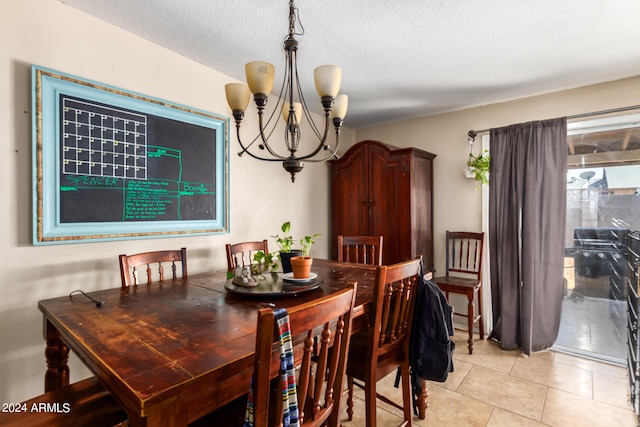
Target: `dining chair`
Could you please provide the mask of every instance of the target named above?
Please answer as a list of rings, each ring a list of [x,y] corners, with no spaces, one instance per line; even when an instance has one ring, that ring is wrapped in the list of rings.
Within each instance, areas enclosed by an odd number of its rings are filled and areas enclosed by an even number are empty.
[[[94,376],[62,387],[56,390],[47,392],[19,404],[21,411],[5,412],[0,412],[0,424],[4,427],[50,427],[83,426],[102,427],[127,426],[127,414],[113,397]],[[33,410],[34,407],[42,410]],[[45,404],[47,409],[43,410]]]
[[[257,251],[263,251],[267,256],[268,252],[268,243],[266,239],[262,241],[244,242],[233,244],[226,244],[226,251],[228,271],[235,271],[237,267],[249,266],[253,264],[253,257]]]
[[[468,301],[466,314],[454,311],[453,315],[467,318],[468,342],[469,355],[473,353],[474,335],[474,324],[478,322],[479,335],[480,339],[484,339],[484,323],[482,317],[483,310],[482,291],[482,278],[484,233],[468,232],[456,232],[446,231],[446,268],[444,276],[435,277],[432,279],[445,294],[448,301],[450,293],[466,295]],[[474,301],[477,297],[478,312],[476,314]]]
[[[177,264],[181,265],[181,277],[187,277],[187,256],[186,247],[179,250],[172,250],[156,251],[127,255],[123,254],[119,255],[119,259],[122,287],[126,288],[132,285],[136,286],[141,283],[140,271],[145,271],[148,285],[155,280],[162,282],[165,280],[165,267],[170,265],[172,280],[179,278]]]
[[[421,256],[416,259],[388,266],[379,266],[376,271],[373,300],[368,327],[361,330],[352,336],[347,363],[347,380],[348,388],[347,411],[349,420],[353,420],[353,396],[354,384],[364,389],[365,397],[366,427],[376,427],[376,402],[377,398],[403,411],[405,425],[410,426],[412,422],[412,393],[410,373],[410,354],[409,349],[411,332],[417,289],[417,283],[420,272]],[[376,391],[376,382],[399,368],[401,373],[403,402],[402,406]],[[357,379],[365,384],[356,383]]]
[[[247,398],[238,399],[190,425],[194,427],[212,425],[236,425],[248,409],[253,416],[253,427],[283,426],[285,412],[291,416],[290,421],[294,418],[293,408],[297,406],[299,426],[315,427],[325,425],[339,427],[341,391],[346,369],[346,359],[350,341],[353,310],[357,285],[352,281],[344,289],[321,298],[298,305],[287,309],[289,329],[281,316],[281,310],[276,308],[263,308],[258,311],[257,329],[252,384],[246,387],[251,390]],[[292,364],[288,366],[288,382],[282,377],[281,364],[281,353],[287,342],[291,345],[283,356],[292,356]],[[286,406],[284,396],[292,403],[295,395],[295,404]]]
[[[373,265],[382,265],[383,236],[349,236],[337,235],[338,253],[338,261],[352,262]]]

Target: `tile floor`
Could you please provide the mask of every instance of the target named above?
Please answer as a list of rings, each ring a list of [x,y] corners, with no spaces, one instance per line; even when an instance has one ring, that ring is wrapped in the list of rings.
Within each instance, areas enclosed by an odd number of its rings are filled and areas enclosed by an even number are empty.
[[[429,406],[425,420],[413,419],[413,426],[492,427],[542,426],[637,427],[638,420],[628,400],[628,381],[625,368],[553,351],[540,352],[526,358],[518,351],[502,351],[494,341],[475,340],[473,356],[467,353],[465,332],[456,333],[457,348],[454,357],[454,371],[445,383],[428,382],[429,394]],[[397,426],[401,421],[400,411],[379,401],[377,412],[378,427]],[[401,402],[402,398],[399,390],[393,387],[395,373],[378,383],[379,390],[396,401]],[[345,427],[364,426],[362,391],[356,400],[356,415],[352,422],[346,421],[346,410],[343,423]]]

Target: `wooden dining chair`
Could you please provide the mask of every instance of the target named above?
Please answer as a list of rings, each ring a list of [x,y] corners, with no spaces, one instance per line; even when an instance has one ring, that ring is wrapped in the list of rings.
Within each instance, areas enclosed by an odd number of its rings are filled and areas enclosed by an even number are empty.
[[[253,257],[257,251],[263,251],[267,256],[268,252],[268,243],[266,239],[262,241],[248,242],[244,242],[233,244],[226,244],[226,251],[228,271],[235,271],[237,267],[249,266],[253,264]]]
[[[468,301],[466,314],[454,311],[454,315],[467,318],[468,342],[469,355],[473,353],[474,335],[474,324],[478,322],[479,335],[480,339],[484,339],[484,323],[482,319],[483,308],[482,293],[482,277],[484,233],[466,232],[454,232],[446,231],[446,270],[444,275],[432,279],[445,294],[448,301],[450,293],[466,295]],[[477,297],[478,312],[476,314],[474,301]]]
[[[376,427],[376,402],[377,398],[403,411],[404,417],[404,425],[410,426],[412,421],[412,396],[409,349],[412,323],[417,291],[417,282],[420,272],[421,257],[418,258],[389,266],[379,266],[376,272],[372,307],[367,328],[360,331],[352,336],[348,357],[347,370],[348,388],[347,411],[349,420],[353,420],[353,396],[354,384],[364,389],[365,396],[366,427]],[[377,392],[376,385],[378,381],[399,368],[401,373],[403,402],[401,405]],[[359,384],[354,380],[359,380],[365,384]]]
[[[352,262],[373,265],[382,265],[383,236],[349,236],[337,235],[338,253],[338,261]]]
[[[288,309],[289,331],[279,329],[278,310],[273,308],[263,308],[258,311],[257,329],[251,397],[236,400],[190,425],[194,427],[211,425],[222,426],[241,425],[247,406],[247,398],[251,403],[254,427],[282,426],[285,410],[283,399],[283,385],[281,375],[281,335],[290,337],[291,348],[287,355],[292,355],[295,372],[295,386],[299,420],[301,426],[317,427],[325,425],[339,427],[340,404],[342,395],[341,388],[344,381],[352,323],[352,313],[355,301],[356,283],[348,283],[345,289]],[[293,388],[289,384],[288,391],[291,400]]]
[[[177,266],[179,263],[181,267],[180,271],[181,277],[187,277],[187,256],[186,247],[179,250],[174,250],[156,251],[127,255],[123,254],[119,255],[119,259],[122,287],[125,288],[132,285],[136,286],[141,283],[141,271],[146,275],[147,279],[146,283],[149,284],[154,281],[161,282],[165,280],[165,267],[170,267],[172,280],[176,280],[179,276]]]
[[[79,426],[111,427],[127,425],[127,414],[113,397],[94,376],[62,387],[56,390],[50,391],[23,402],[20,405],[20,411],[8,412],[0,411],[0,425],[4,427],[56,427]],[[34,406],[39,410],[33,410]]]
[[[297,399],[301,425],[313,427],[323,425],[338,426],[341,395],[341,386],[344,380],[347,353],[351,336],[352,312],[355,300],[356,283],[349,283],[346,289],[323,298],[303,304],[288,310],[296,372]],[[279,375],[280,360],[279,343],[275,344],[278,349],[274,350],[274,339],[278,331],[273,309],[261,309],[258,314],[258,333],[256,339],[256,354],[254,368],[255,381],[254,396],[254,426],[259,427],[267,427],[273,425],[281,425],[283,411],[282,382],[276,381],[278,385],[275,399],[269,400],[269,379]],[[318,337],[319,348],[314,346],[314,337]]]

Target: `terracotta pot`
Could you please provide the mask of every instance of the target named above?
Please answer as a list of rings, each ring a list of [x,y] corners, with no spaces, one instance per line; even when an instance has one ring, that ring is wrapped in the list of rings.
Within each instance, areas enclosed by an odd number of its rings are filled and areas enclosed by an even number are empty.
[[[309,278],[313,258],[309,256],[296,256],[291,258],[291,264],[294,278],[299,279]]]
[[[279,255],[282,264],[282,268],[284,273],[291,273],[292,271],[291,263],[290,261],[292,257],[299,256],[303,256],[303,251],[298,249],[293,249],[289,252],[280,252]]]

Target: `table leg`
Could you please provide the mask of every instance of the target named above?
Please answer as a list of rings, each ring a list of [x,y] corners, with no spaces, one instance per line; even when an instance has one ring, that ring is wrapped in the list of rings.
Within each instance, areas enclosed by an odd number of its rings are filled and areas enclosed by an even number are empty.
[[[419,419],[425,419],[426,415],[426,410],[429,406],[428,401],[428,396],[429,394],[427,388],[427,384],[426,380],[419,379],[421,387],[421,393],[418,397],[417,401],[418,413]]]
[[[45,375],[45,392],[58,389],[69,384],[69,372],[68,361],[69,349],[65,343],[61,340],[59,332],[46,318],[44,321],[44,337],[46,341],[46,348],[45,353],[47,368]]]

